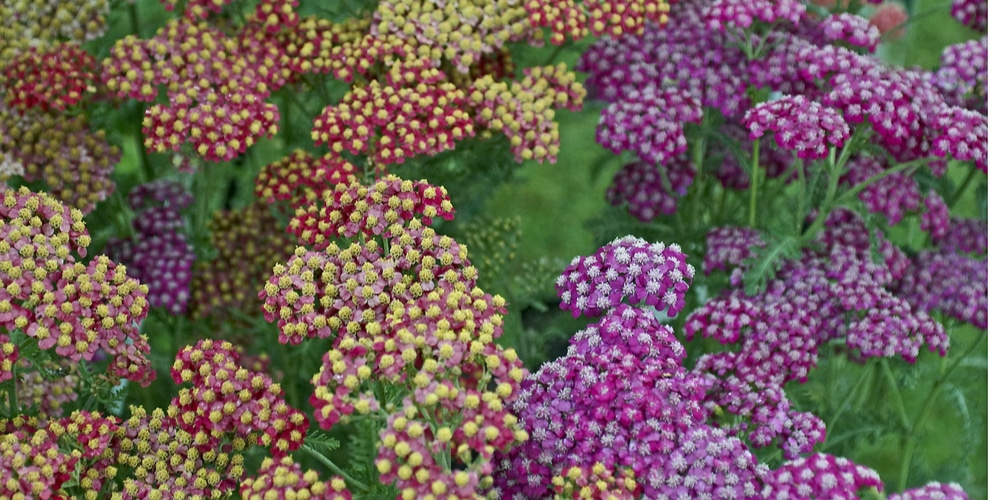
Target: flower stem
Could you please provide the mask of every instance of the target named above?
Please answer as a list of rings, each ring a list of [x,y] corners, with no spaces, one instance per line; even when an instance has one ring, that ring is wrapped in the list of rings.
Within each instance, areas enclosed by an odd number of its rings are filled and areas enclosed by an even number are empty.
[[[300,449],[319,461],[330,470],[334,473],[340,476],[350,485],[361,492],[366,492],[369,490],[368,486],[351,476],[320,452],[307,444],[304,444]]]
[[[975,176],[977,169],[969,166],[969,170],[959,187],[950,198],[947,202],[947,205],[949,209],[953,208],[955,204],[964,194],[970,185]]]
[[[759,179],[759,173],[760,139],[756,139],[753,144],[753,151],[751,167],[751,197],[749,219],[749,228],[756,228],[757,200],[760,180]]]
[[[832,430],[842,414],[850,403],[855,400],[855,397],[860,389],[869,378],[874,371],[873,364],[866,363],[861,374],[857,379],[855,383],[851,388],[848,394],[841,402],[830,422],[827,426],[827,435],[833,435]]]

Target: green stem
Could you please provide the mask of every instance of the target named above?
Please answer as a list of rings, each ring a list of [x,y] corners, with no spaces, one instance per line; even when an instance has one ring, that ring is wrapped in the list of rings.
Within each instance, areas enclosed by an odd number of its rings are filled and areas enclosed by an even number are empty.
[[[351,476],[345,471],[338,466],[327,457],[317,450],[305,443],[300,449],[319,461],[335,474],[340,476],[350,485],[360,492],[367,492],[370,487]]]
[[[898,385],[897,378],[885,358],[880,358],[878,361],[879,366],[882,370],[888,384],[891,401],[897,412],[902,426],[906,434],[909,434],[913,428],[912,423],[905,408],[905,404]]]
[[[753,146],[751,169],[751,200],[749,218],[749,228],[756,228],[757,200],[760,180],[759,179],[759,172],[760,140],[759,138],[754,141]]]
[[[796,168],[798,176],[799,192],[799,204],[796,217],[797,230],[801,231],[806,215],[806,211],[808,196],[808,185],[805,176],[804,162],[800,159],[796,158]]]
[[[970,166],[968,170],[969,170],[959,187],[950,198],[947,202],[947,205],[949,209],[953,208],[956,202],[960,199],[971,184],[975,176],[977,169]]]

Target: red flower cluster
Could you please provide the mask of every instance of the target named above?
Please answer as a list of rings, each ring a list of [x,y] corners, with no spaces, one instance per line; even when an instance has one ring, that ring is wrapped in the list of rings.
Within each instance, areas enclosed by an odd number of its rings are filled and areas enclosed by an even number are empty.
[[[288,156],[267,165],[258,173],[255,184],[255,196],[271,204],[277,201],[290,201],[293,207],[309,204],[321,199],[335,185],[355,182],[355,169],[353,165],[339,156],[329,153],[321,157],[317,158],[302,150],[297,149]]]
[[[86,91],[94,91],[93,87],[97,68],[97,61],[77,45],[70,43],[63,43],[45,48],[34,47],[15,56],[4,68],[4,76],[7,93],[4,100],[10,106],[22,112],[32,108],[37,108],[44,112],[62,111],[80,101]]]

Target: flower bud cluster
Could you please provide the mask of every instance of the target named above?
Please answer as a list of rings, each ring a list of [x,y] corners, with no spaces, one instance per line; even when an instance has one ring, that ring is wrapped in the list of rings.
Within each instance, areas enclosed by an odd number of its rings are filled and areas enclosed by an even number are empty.
[[[329,153],[317,158],[300,149],[296,149],[289,155],[262,168],[255,181],[255,195],[268,203],[288,200],[293,208],[315,203],[328,193],[331,188],[339,184],[349,184],[355,181],[355,167],[340,156]]]
[[[90,242],[80,211],[66,207],[47,194],[36,194],[24,187],[4,192],[0,218],[4,222],[0,237],[0,323],[7,330],[19,329],[38,342],[38,348],[54,351],[60,356],[73,361],[93,359],[99,348],[111,357],[110,371],[115,375],[147,385],[155,375],[147,358],[149,346],[144,336],[139,335],[138,324],[148,312],[147,287],[126,275],[125,267],[114,263],[105,256],[99,256],[86,265],[75,260],[74,252],[83,257]]]
[[[304,498],[324,500],[351,500],[352,496],[343,479],[335,477],[322,482],[317,472],[311,470],[303,471],[301,466],[288,456],[278,459],[270,457],[265,458],[255,478],[245,478],[240,486],[240,497],[249,500],[292,500]]]
[[[272,457],[280,458],[302,446],[309,423],[305,415],[284,401],[282,387],[265,374],[252,372],[238,364],[239,352],[231,343],[217,340],[204,340],[180,350],[171,369],[171,376],[176,384],[190,383],[193,387],[181,389],[171,404],[182,415],[176,425],[190,433],[206,432],[214,436],[234,434],[269,448]]]
[[[20,2],[3,2],[0,6],[0,69],[16,54],[29,50],[33,47],[43,48],[59,40],[78,44],[100,37],[106,29],[104,17],[109,9],[109,2],[105,0],[32,0]]]
[[[321,206],[314,204],[298,207],[288,227],[289,232],[296,235],[300,241],[318,249],[324,249],[337,238],[351,238],[361,235],[370,237],[387,233],[390,227],[396,226],[400,228],[411,221],[418,221],[428,227],[436,216],[451,221],[454,217],[454,210],[446,189],[423,181],[404,180],[394,175],[387,175],[368,186],[356,181],[349,184],[339,183],[324,195]]]
[[[651,243],[633,236],[626,236],[615,240],[588,257],[575,257],[556,281],[556,289],[560,296],[560,307],[573,313],[576,318],[582,313],[588,316],[596,316],[614,307],[625,299],[634,306],[642,302],[659,310],[666,310],[668,315],[675,316],[684,306],[684,297],[694,273],[694,267],[686,262],[686,258],[677,245],[667,246],[661,243]]]
[[[138,186],[128,196],[130,206],[137,213],[133,222],[134,235],[131,239],[110,240],[106,251],[117,261],[127,265],[131,275],[148,286],[150,306],[162,307],[175,316],[187,311],[193,265],[195,260],[194,250],[183,231],[184,225],[181,210],[193,203],[193,197],[179,184],[164,179]]]
[[[535,67],[524,71],[525,76],[522,80],[510,83],[495,80],[493,75],[486,75],[473,81],[469,90],[469,99],[475,124],[485,130],[484,137],[493,132],[502,133],[510,139],[515,161],[533,160],[555,162],[560,142],[558,126],[554,121],[554,110],[564,108],[575,110],[581,109],[585,92],[582,85],[576,82],[574,74],[566,69],[565,65],[561,63],[555,66]]]
[[[380,165],[396,164],[420,155],[432,155],[455,148],[455,143],[474,134],[472,121],[467,111],[467,98],[464,92],[453,84],[444,80],[445,74],[432,66],[429,59],[410,60],[393,65],[384,81],[370,81],[367,86],[353,88],[338,104],[326,107],[314,121],[312,136],[317,145],[325,144],[336,154],[344,152],[366,155]]]
[[[50,193],[61,201],[85,212],[91,212],[97,204],[113,192],[115,186],[110,175],[121,157],[121,150],[107,142],[104,131],[92,131],[84,115],[66,116],[33,110],[24,116],[0,102],[0,158],[6,159],[0,176],[4,181],[12,175],[21,175],[29,182],[44,181]]]
[[[115,43],[109,57],[103,61],[103,79],[109,90],[121,97],[154,102],[163,86],[166,90],[167,104],[153,104],[147,111],[143,123],[144,144],[148,150],[157,152],[178,151],[184,142],[190,142],[197,154],[211,161],[231,160],[262,137],[272,135],[277,131],[278,107],[266,101],[272,90],[283,85],[289,76],[288,56],[283,54],[280,43],[264,31],[255,31],[255,23],[248,23],[242,32],[233,37],[204,23],[181,18],[171,20],[148,41],[130,35]]]
[[[28,110],[36,108],[43,112],[61,112],[79,102],[87,91],[92,91],[97,70],[97,61],[77,45],[72,43],[61,43],[45,48],[33,47],[17,55],[4,65],[0,65],[5,73],[0,84],[0,88],[6,87],[5,104],[23,113]]]
[[[357,182],[336,185],[323,197],[323,206],[300,207],[288,230],[313,245],[296,249],[292,257],[273,267],[273,274],[259,293],[265,318],[277,324],[280,342],[296,344],[313,337],[334,339],[311,383],[316,387],[310,399],[317,422],[324,430],[353,417],[383,421],[375,463],[382,482],[395,485],[404,498],[440,497],[449,492],[459,498],[474,498],[479,490],[491,484],[493,454],[527,438],[504,403],[515,398],[524,373],[514,350],[500,348],[495,341],[503,332],[504,299],[486,293],[476,286],[477,272],[468,259],[466,247],[426,226],[436,217],[453,218],[453,208],[445,190],[424,181],[408,181],[389,174],[368,186]],[[402,391],[402,401],[388,401],[384,395],[389,389]]]

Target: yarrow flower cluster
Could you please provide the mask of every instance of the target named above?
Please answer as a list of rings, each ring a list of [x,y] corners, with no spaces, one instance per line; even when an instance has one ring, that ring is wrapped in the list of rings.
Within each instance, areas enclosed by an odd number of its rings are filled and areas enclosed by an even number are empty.
[[[355,167],[349,162],[334,154],[327,154],[317,158],[300,149],[296,149],[290,155],[264,166],[258,174],[255,183],[255,196],[269,203],[288,201],[293,208],[316,202],[324,196],[337,184],[349,184],[355,180]]]
[[[138,186],[129,195],[129,204],[136,214],[133,224],[134,233],[133,238],[110,241],[106,250],[117,261],[127,265],[132,276],[149,286],[149,302],[154,307],[163,307],[172,314],[179,315],[187,311],[193,265],[195,260],[194,250],[184,232],[184,222],[181,211],[193,202],[193,197],[178,184],[170,181],[160,180]]]
[[[581,314],[595,316],[614,307],[624,299],[635,306],[641,302],[660,310],[666,310],[668,315],[675,316],[684,306],[684,296],[690,285],[689,281],[694,277],[694,267],[686,262],[686,257],[677,245],[667,246],[661,243],[650,243],[640,238],[629,236],[615,240],[588,257],[575,257],[556,282],[556,289],[560,296],[560,307],[573,313],[575,318]]]
[[[408,181],[389,175],[367,185],[356,182],[336,185],[312,215],[301,208],[288,229],[314,245],[309,249],[300,246],[284,264],[274,265],[273,273],[259,294],[265,318],[278,324],[280,342],[296,344],[307,338],[334,338],[312,382],[316,389],[310,399],[318,425],[327,430],[352,415],[385,418],[385,427],[380,433],[375,465],[384,484],[395,484],[404,497],[440,496],[448,492],[467,499],[491,482],[493,454],[527,438],[504,403],[516,397],[524,372],[514,350],[499,348],[495,341],[502,333],[503,298],[489,295],[476,286],[477,272],[469,261],[466,247],[424,225],[437,216],[452,217],[452,208],[446,190],[423,181]],[[384,391],[394,387],[403,389],[402,402],[386,401]],[[451,467],[439,462],[433,457],[443,452],[452,454]],[[323,232],[308,233],[315,226]]]
[[[775,132],[775,140],[780,147],[797,152],[798,158],[811,159],[826,157],[830,146],[841,147],[850,136],[850,130],[843,117],[834,111],[802,96],[792,96],[760,104],[749,110],[742,121],[749,130],[749,138],[755,140],[763,136],[766,131]]]
[[[18,190],[8,190],[3,195],[0,218],[3,222],[0,244],[0,277],[3,287],[0,297],[0,323],[9,331],[20,330],[38,342],[38,347],[55,353],[72,361],[92,360],[100,348],[111,358],[109,370],[116,375],[148,386],[154,375],[149,361],[144,355],[150,351],[146,339],[138,333],[138,324],[148,312],[147,287],[126,275],[125,267],[114,263],[105,256],[99,256],[86,265],[77,261],[73,254],[85,257],[90,240],[80,212],[66,207],[47,194],[36,194],[23,187]]]
[[[635,473],[635,493],[650,498],[681,498],[701,493],[714,498],[759,498],[766,467],[759,465],[744,444],[724,430],[706,423],[709,412],[703,400],[712,380],[682,368],[685,351],[669,327],[660,324],[650,310],[619,303],[604,308],[602,320],[573,335],[567,355],[547,363],[528,378],[514,407],[532,439],[503,456],[497,487],[502,498],[546,498],[553,484],[558,488],[566,484],[563,472],[596,464],[629,477]],[[643,262],[648,246],[615,243],[578,262],[596,260],[605,253],[631,253],[633,260]],[[572,263],[563,275],[579,273],[577,262]],[[684,257],[673,245],[670,251]],[[684,290],[678,290],[682,302]],[[615,282],[616,289],[625,285]],[[635,243],[634,237],[624,242]]]
[[[828,16],[820,22],[819,26],[828,43],[833,43],[841,41],[851,46],[865,49],[869,52],[874,52],[880,40],[880,30],[868,20],[858,15],[847,13],[840,13]]]
[[[754,22],[773,24],[784,20],[796,26],[805,13],[805,4],[791,0],[754,0],[748,1],[714,0],[706,10],[705,15],[706,27],[710,30],[720,30],[741,28],[746,29],[751,27]]]
[[[807,498],[859,498],[859,491],[870,488],[881,492],[884,486],[877,473],[870,468],[856,464],[845,458],[835,457],[822,453],[807,456],[787,463],[771,472],[766,481],[765,497],[784,500]]]

